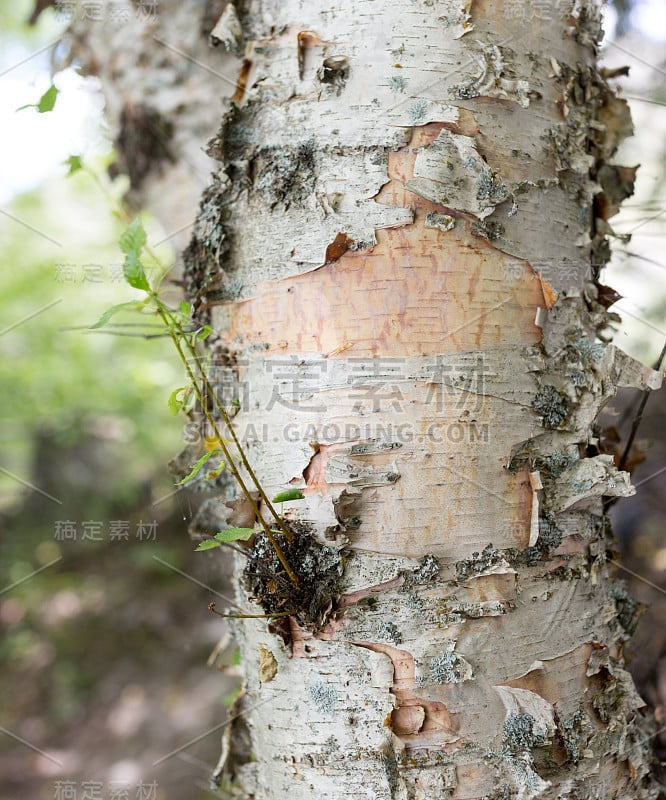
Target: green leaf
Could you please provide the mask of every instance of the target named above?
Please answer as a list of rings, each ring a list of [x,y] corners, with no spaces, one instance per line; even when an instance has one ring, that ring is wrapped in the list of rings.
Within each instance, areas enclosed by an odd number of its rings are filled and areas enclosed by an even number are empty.
[[[305,496],[300,489],[291,489],[277,494],[276,496],[272,498],[272,502],[276,503],[289,501],[294,500],[303,499]]]
[[[52,111],[55,105],[58,93],[58,89],[52,84],[42,96],[36,106],[39,113],[43,113]]]
[[[203,541],[199,543],[195,550],[195,552],[199,551],[203,551],[213,549],[221,546],[220,542],[213,539],[209,539]]]
[[[227,464],[223,461],[217,468],[206,473],[205,478],[207,480],[213,480],[217,478],[221,473],[227,469]]]
[[[138,255],[146,243],[147,237],[139,216],[136,216],[120,237],[119,244],[122,251],[127,254],[134,252]]]
[[[186,483],[196,476],[207,461],[220,453],[219,448],[205,453],[201,458],[200,457],[192,467],[190,473],[177,483],[176,485],[182,485]]]
[[[173,391],[170,395],[168,399],[168,407],[171,412],[174,416],[178,414],[181,409],[182,409],[185,401],[177,396],[185,391],[186,387],[179,387]]]
[[[133,220],[120,237],[119,244],[121,249],[126,255],[123,267],[124,276],[131,287],[150,292],[150,286],[146,276],[144,267],[140,260],[141,252],[147,241],[147,237],[139,215]]]
[[[64,163],[69,167],[66,177],[69,177],[77,172],[83,168],[83,164],[81,156],[77,155],[70,155]]]
[[[142,309],[145,305],[144,301],[137,300],[129,301],[114,305],[105,311],[97,322],[89,327],[90,330],[97,329],[102,327],[107,324],[112,317],[119,312],[125,310],[137,310]]]
[[[189,319],[191,312],[191,304],[185,300],[180,303],[180,312],[185,318]]]
[[[217,533],[214,538],[219,542],[223,542],[228,543],[236,541],[247,541],[257,532],[251,528],[231,528]]]
[[[198,332],[197,330],[196,339],[200,341],[204,341],[211,333],[213,329],[211,325],[204,325]]]
[[[39,113],[43,113],[53,111],[58,93],[58,90],[53,83],[41,97],[38,102],[24,105],[16,109],[18,111],[28,108],[35,108]]]
[[[123,271],[126,281],[134,288],[146,291],[150,291],[150,286],[147,279],[143,265],[135,252],[129,252],[126,256],[123,266]]]

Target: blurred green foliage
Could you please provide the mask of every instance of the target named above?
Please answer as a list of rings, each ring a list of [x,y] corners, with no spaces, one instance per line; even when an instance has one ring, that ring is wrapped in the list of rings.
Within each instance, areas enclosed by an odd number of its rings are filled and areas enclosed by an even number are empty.
[[[168,409],[169,394],[183,382],[183,371],[169,338],[146,339],[128,327],[126,337],[88,329],[109,306],[143,295],[129,287],[122,276],[123,255],[117,243],[125,225],[113,214],[113,202],[84,170],[67,177],[67,163],[38,190],[15,197],[0,215],[0,243],[4,264],[0,311],[0,401],[2,405],[0,475],[0,604],[3,726],[41,749],[59,747],[76,754],[82,765],[72,774],[82,780],[96,778],[133,753],[147,753],[146,738],[154,750],[143,759],[148,764],[188,740],[159,698],[185,702],[192,681],[209,682],[210,716],[191,722],[196,735],[219,718],[227,690],[218,673],[204,673],[211,646],[204,633],[210,592],[185,580],[178,570],[216,584],[187,539],[185,518],[191,515],[186,491],[170,499],[176,488],[165,463],[181,449],[183,420]],[[8,736],[0,737],[0,750],[13,765],[0,799],[54,797],[53,782],[35,768],[35,751]],[[120,739],[109,734],[108,708],[119,707],[127,684],[152,703],[140,728]],[[195,788],[193,774],[178,761],[169,761],[159,774],[162,797],[207,796]],[[131,534],[127,542],[109,542],[110,520],[127,520]],[[61,541],[55,535],[57,523],[71,519],[79,532],[76,541]],[[85,520],[101,522],[103,541],[82,541],[81,532]],[[111,195],[120,196],[125,185],[102,179],[110,154],[96,163],[97,174]],[[134,535],[140,522],[158,524],[154,541],[141,541]],[[217,759],[217,736],[200,744],[209,762]],[[147,220],[149,242],[165,238],[155,223]],[[174,257],[167,245],[157,249],[166,264]],[[135,318],[118,315],[120,324]]]
[[[181,675],[203,665],[210,648],[199,640],[189,653],[182,648],[183,628],[192,629],[192,617],[206,619],[206,596],[192,606],[192,586],[172,569],[190,570],[191,551],[177,498],[154,504],[174,492],[174,479],[167,473],[166,462],[181,449],[182,420],[170,414],[167,402],[171,391],[184,380],[170,341],[86,331],[110,305],[141,296],[124,282],[119,237],[124,227],[113,211],[126,186],[122,179],[109,183],[105,170],[113,154],[107,149],[91,158],[98,182],[83,170],[75,171],[71,159],[36,190],[17,195],[0,209],[0,244],[3,266],[0,299],[0,529],[0,605],[3,727],[43,748],[58,746],[81,752],[91,777],[90,747],[95,740],[109,740],[105,714],[96,711],[116,702],[126,681],[142,681],[166,655],[171,665],[160,674],[159,691],[169,691]],[[43,14],[37,28],[21,27],[33,7],[28,1],[0,7],[0,42],[3,46],[2,64],[20,61],[60,34],[52,13]],[[0,736],[0,762],[4,753],[11,764],[0,798],[53,796],[53,787],[35,767],[35,751],[6,735]],[[127,520],[131,536],[128,542],[109,542],[110,520]],[[100,522],[104,541],[81,541],[83,521]],[[57,524],[70,519],[78,531],[77,541],[60,541],[56,535]],[[139,541],[134,534],[140,522],[158,524],[155,541]],[[130,740],[110,746],[102,758],[109,764],[123,758]],[[26,75],[26,105],[40,99],[30,86],[44,62]],[[170,731],[159,712],[153,710],[146,721]],[[149,240],[165,238],[158,225],[148,220]],[[174,259],[168,244],[157,249],[166,264]],[[37,116],[37,109],[27,108],[17,113]]]
[[[124,443],[126,456],[116,489],[124,495],[147,471],[177,451],[182,424],[169,413],[166,400],[182,374],[168,339],[147,339],[72,329],[93,324],[107,307],[137,295],[122,280],[122,257],[116,243],[123,225],[113,218],[108,203],[86,173],[78,173],[68,180],[53,179],[40,191],[16,197],[7,212],[15,219],[5,216],[0,220],[0,245],[5,263],[0,310],[4,330],[0,330],[0,403],[2,407],[3,467],[16,474],[28,476],[34,454],[34,430],[50,430],[59,442],[70,445],[89,435],[92,424],[100,436]],[[23,487],[4,473],[0,478],[4,505]]]

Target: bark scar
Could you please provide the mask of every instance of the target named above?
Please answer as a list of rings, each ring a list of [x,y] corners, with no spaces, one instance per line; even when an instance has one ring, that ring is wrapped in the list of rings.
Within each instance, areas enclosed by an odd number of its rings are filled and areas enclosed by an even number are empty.
[[[385,655],[391,660],[393,667],[393,684],[390,690],[395,699],[396,706],[387,721],[388,726],[397,737],[409,748],[423,747],[427,743],[430,748],[439,749],[459,739],[456,733],[457,727],[445,704],[437,701],[423,699],[415,695],[411,690],[415,685],[415,665],[414,658],[409,652],[380,643],[353,641],[349,643]]]

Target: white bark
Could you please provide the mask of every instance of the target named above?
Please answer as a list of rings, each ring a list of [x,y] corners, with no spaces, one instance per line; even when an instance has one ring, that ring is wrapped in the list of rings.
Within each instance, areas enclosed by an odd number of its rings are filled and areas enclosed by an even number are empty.
[[[582,0],[564,8],[554,4],[522,25],[511,12],[517,4],[462,0],[247,0],[227,5],[214,34],[231,47],[247,46],[234,97],[210,152],[223,163],[204,197],[185,263],[199,312],[211,312],[226,377],[251,390],[234,422],[268,495],[289,485],[301,487],[307,497],[285,513],[299,532],[344,553],[335,607],[321,624],[292,625],[287,645],[260,619],[236,624],[247,677],[229,747],[249,733],[251,754],[225,765],[239,796],[262,799],[417,798],[655,798],[647,773],[648,727],[621,658],[627,602],[608,576],[607,537],[600,498],[634,491],[609,457],[594,452],[593,419],[618,385],[658,387],[659,377],[593,337],[608,321],[590,264],[603,264],[605,221],[594,219],[601,171],[630,126],[625,110],[595,68],[596,6]],[[611,170],[603,187],[613,204],[622,199]],[[221,503],[219,524],[239,524],[238,514]],[[237,600],[252,613],[262,613],[240,585]],[[380,384],[382,400],[360,390]]]
[[[286,646],[260,621],[237,625],[246,666],[245,723],[250,727],[254,760],[237,769],[236,780],[255,798],[647,797],[645,744],[638,699],[621,665],[617,596],[608,583],[600,497],[633,491],[606,456],[583,457],[595,415],[618,383],[657,385],[658,379],[611,348],[592,344],[594,327],[604,320],[589,264],[601,244],[591,219],[596,174],[628,126],[623,107],[594,70],[588,5],[517,28],[498,9],[456,2],[395,4],[374,0],[300,2],[248,3],[238,13],[248,40],[244,82],[213,151],[222,159],[220,204],[231,203],[223,228],[228,244],[213,299],[213,320],[251,398],[234,422],[269,493],[289,485],[302,486],[307,498],[287,513],[322,541],[347,550],[337,610],[322,629],[307,632],[292,625],[293,642]],[[359,385],[383,386],[384,400],[359,399]],[[270,682],[259,677],[268,652],[278,667]]]

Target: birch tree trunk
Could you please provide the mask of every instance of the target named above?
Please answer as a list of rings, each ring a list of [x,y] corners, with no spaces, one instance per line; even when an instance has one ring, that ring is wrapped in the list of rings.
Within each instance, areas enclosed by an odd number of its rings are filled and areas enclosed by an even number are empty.
[[[605,343],[610,293],[596,279],[607,257],[607,220],[630,191],[634,170],[609,163],[631,126],[627,111],[595,64],[599,8],[586,0],[568,4],[478,0],[246,0],[226,4],[216,38],[245,53],[232,101],[209,151],[221,164],[204,197],[184,264],[197,314],[211,317],[217,337],[212,348],[226,397],[240,399],[234,426],[268,495],[292,486],[306,497],[283,508],[297,544],[284,543],[300,581],[299,595],[290,589],[261,536],[237,564],[239,604],[252,615],[299,609],[291,618],[238,620],[246,684],[225,737],[224,786],[244,798],[385,799],[656,798],[648,771],[650,727],[622,659],[622,645],[632,624],[631,602],[608,574],[609,537],[601,498],[633,493],[628,480],[596,446],[592,421],[617,386],[658,387],[659,377]],[[249,524],[243,503],[217,502],[214,526]]]
[[[306,495],[285,512],[298,536],[326,546],[293,563],[299,576],[319,593],[315,613],[292,618],[284,643],[264,620],[236,624],[245,667],[245,693],[236,711],[251,743],[252,760],[229,767],[235,782],[249,798],[630,798],[654,796],[646,776],[647,735],[639,699],[622,664],[622,641],[631,616],[626,595],[608,579],[606,530],[601,497],[630,494],[629,478],[595,449],[591,423],[617,385],[655,385],[656,376],[594,339],[609,320],[596,278],[606,253],[606,218],[627,192],[633,173],[607,163],[630,126],[626,105],[615,97],[595,65],[599,10],[584,2],[573,7],[519,5],[529,21],[515,19],[516,4],[372,0],[254,0],[235,7],[247,45],[234,99],[211,151],[222,163],[217,186],[204,197],[198,229],[188,252],[188,268],[211,277],[196,298],[211,314],[219,342],[249,397],[234,421],[268,494],[291,485]],[[253,614],[262,608],[247,603],[248,587],[268,612],[278,609],[266,581],[245,579],[237,598]],[[332,586],[331,565],[342,573]]]

